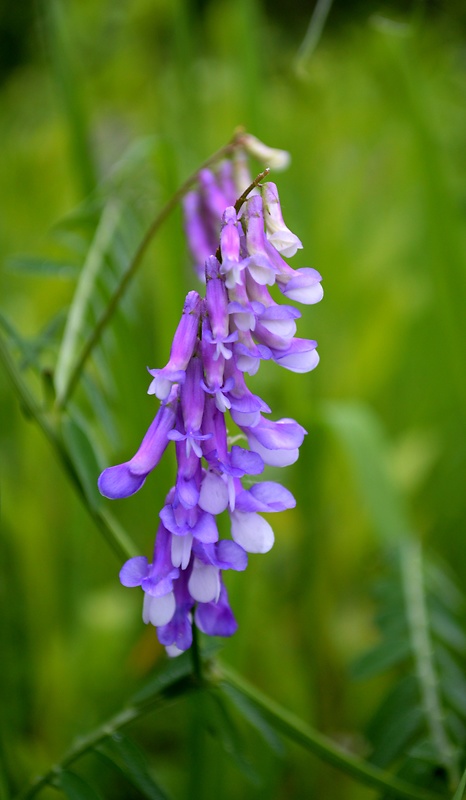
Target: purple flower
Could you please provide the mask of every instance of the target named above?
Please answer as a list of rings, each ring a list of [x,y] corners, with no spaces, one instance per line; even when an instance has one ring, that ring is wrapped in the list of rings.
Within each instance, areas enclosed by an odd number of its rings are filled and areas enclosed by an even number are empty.
[[[295,338],[291,340],[289,347],[284,350],[278,349],[272,349],[272,357],[277,364],[293,372],[300,373],[305,373],[310,371],[318,365],[319,361],[319,357],[316,350],[317,342],[312,340],[300,339]]]
[[[197,190],[193,190],[186,195],[183,201],[184,221],[185,231],[189,246],[194,261],[196,273],[201,281],[205,280],[204,268],[204,264],[206,260],[215,250],[217,246],[216,241],[217,237],[215,231],[206,219],[206,214],[200,194]]]
[[[231,523],[231,532],[233,540],[247,552],[252,553],[266,553],[271,549],[274,543],[274,534],[270,524],[257,513],[253,512],[244,512],[237,510],[230,513]]]
[[[264,217],[267,239],[276,249],[280,253],[287,257],[292,257],[298,249],[302,249],[302,244],[299,238],[288,229],[284,222],[281,210],[280,202],[276,185],[271,182],[266,182],[262,188],[262,193],[264,213]]]
[[[186,298],[181,319],[174,336],[173,343],[171,348],[169,361],[163,369],[148,369],[153,378],[148,390],[148,394],[155,394],[159,400],[165,400],[169,395],[173,383],[183,383],[185,379],[185,371],[193,353],[197,342],[199,323],[202,305],[202,300],[197,292],[191,290]]]
[[[213,636],[231,637],[237,631],[238,625],[229,604],[227,590],[221,581],[220,595],[216,603],[198,603],[194,617],[196,626],[204,633]]]
[[[265,465],[285,466],[296,462],[306,431],[294,419],[269,420],[262,415],[272,413],[268,405],[248,387],[244,374],[255,375],[263,360],[271,360],[293,372],[309,372],[319,363],[315,341],[295,337],[300,312],[292,305],[277,304],[268,289],[276,283],[287,300],[311,304],[322,298],[321,275],[311,268],[292,270],[281,256],[293,256],[302,243],[284,224],[276,185],[268,183],[246,200],[237,214],[234,193],[249,179],[241,154],[236,153],[233,162],[224,161],[216,171],[201,170],[196,188],[185,197],[185,228],[198,271],[200,258],[206,282],[205,301],[195,292],[188,293],[165,368],[150,370],[153,379],[148,392],[157,396],[162,405],[132,460],[105,470],[99,478],[99,489],[108,498],[125,497],[140,489],[148,473],[157,465],[169,441],[175,441],[177,476],[162,508],[152,564],[143,555],[131,559],[121,568],[120,577],[123,586],[143,588],[143,620],[156,626],[158,638],[171,657],[191,647],[193,621],[204,634],[231,636],[238,626],[229,604],[223,577],[225,570],[245,571],[249,553],[267,553],[274,544],[274,531],[262,514],[282,512],[295,506],[294,496],[281,484],[268,480],[251,484],[251,476],[261,475]],[[259,155],[280,161],[284,156],[245,134],[243,146]],[[249,447],[229,439],[227,412],[242,431]],[[220,538],[216,517],[225,512],[229,515],[231,538]]]
[[[277,283],[281,291],[288,299],[305,304],[314,304],[320,301],[323,296],[323,289],[320,283],[322,279],[321,275],[314,269],[310,268],[302,268],[298,270],[283,271],[277,274]]]
[[[147,476],[158,464],[169,441],[168,435],[175,424],[175,412],[174,408],[178,397],[178,387],[173,387],[167,403],[160,408],[143,439],[137,452],[130,461],[105,469],[101,474],[98,480],[98,488],[102,495],[110,499],[115,499],[127,497],[138,491],[144,483]]]
[[[253,427],[244,427],[243,429],[247,435],[250,448],[258,453],[266,465],[277,466],[287,466],[295,463],[299,455],[299,449],[306,433],[305,429],[294,420],[285,418],[274,422],[261,417],[258,424]]]
[[[160,643],[166,646],[168,654],[172,656],[176,655],[188,649],[192,643],[192,619],[191,610],[194,605],[194,601],[188,589],[188,580],[190,569],[185,569],[181,574],[175,586],[174,596],[175,602],[174,612],[171,618],[165,623],[157,627],[157,635]]]

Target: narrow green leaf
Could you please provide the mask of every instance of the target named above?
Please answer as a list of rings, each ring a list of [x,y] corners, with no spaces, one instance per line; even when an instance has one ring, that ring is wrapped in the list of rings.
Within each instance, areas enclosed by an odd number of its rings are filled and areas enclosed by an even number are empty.
[[[58,405],[68,393],[68,384],[73,368],[77,352],[86,327],[86,321],[92,299],[95,291],[97,278],[105,262],[105,258],[116,230],[121,218],[121,208],[114,202],[109,202],[102,213],[96,233],[80,275],[69,313],[55,372],[55,383]]]
[[[424,731],[424,720],[419,698],[419,692],[416,680],[412,675],[396,683],[384,700],[368,727],[367,734],[374,747],[371,757],[371,762],[381,767],[386,767],[405,752],[409,743],[413,741],[413,737]]]
[[[375,529],[384,544],[390,543],[407,535],[410,530],[409,519],[401,495],[390,476],[388,466],[388,446],[381,425],[371,410],[365,406],[340,402],[324,404],[323,413],[323,420],[343,444],[355,469],[361,494],[371,515]]]
[[[463,630],[450,612],[442,608],[440,604],[433,601],[430,605],[430,624],[433,635],[439,640],[448,646],[455,652],[463,656],[466,652],[466,636]]]
[[[244,755],[242,740],[232,718],[228,707],[222,695],[217,690],[212,690],[204,694],[205,700],[203,708],[205,716],[206,725],[219,741],[226,753],[241,773],[254,785],[260,785],[261,780],[258,774]]]
[[[397,640],[389,639],[382,642],[376,647],[359,657],[351,666],[351,674],[354,679],[360,680],[370,678],[380,674],[405,661],[410,656],[410,647],[406,639],[401,639]]]
[[[6,333],[10,344],[14,345],[19,351],[24,359],[30,359],[32,355],[32,349],[30,344],[22,338],[21,334],[16,329],[9,319],[0,313],[0,326]]]
[[[59,332],[64,320],[64,315],[62,311],[59,311],[32,341],[26,341],[16,329],[12,323],[4,315],[0,313],[0,325],[7,334],[10,341],[20,352],[21,358],[19,366],[20,370],[23,370],[30,366],[40,370],[39,358],[42,352],[48,347],[52,345]]]
[[[453,800],[463,800],[465,791],[466,789],[466,769],[463,774],[457,789],[452,799]]]
[[[149,800],[167,800],[168,796],[155,781],[151,775],[144,754],[132,740],[120,733],[112,736],[104,742],[102,749],[110,758],[113,761],[122,768],[125,775],[132,784]]]
[[[444,647],[437,645],[436,650],[436,655],[441,681],[442,689],[446,699],[457,714],[466,720],[466,679],[464,671],[456,662],[452,656]]]
[[[446,607],[453,613],[459,613],[465,608],[465,599],[450,573],[446,564],[439,565],[439,556],[437,552],[435,558],[435,562],[431,559],[425,563],[425,575],[427,585],[430,591],[442,600],[442,604]]]
[[[78,270],[75,264],[72,264],[68,261],[62,261],[39,257],[24,255],[18,255],[8,259],[6,263],[7,268],[12,271],[25,273],[41,277],[48,277],[50,276],[62,278],[77,278]]]
[[[100,800],[100,795],[85,781],[79,776],[77,774],[67,770],[65,770],[60,772],[57,782],[58,787],[64,792],[69,800]]]
[[[277,731],[303,746],[323,760],[353,777],[360,782],[375,787],[380,791],[384,791],[391,797],[409,798],[413,800],[440,800],[440,795],[420,789],[416,786],[398,778],[387,772],[345,751],[328,738],[282,707],[271,698],[264,695],[230,668],[222,664],[217,666],[222,679],[232,685],[260,708]]]
[[[242,714],[247,721],[258,731],[264,740],[277,755],[283,755],[284,750],[282,742],[272,727],[256,705],[249,701],[243,694],[227,683],[220,684],[221,690],[225,693],[234,704],[237,711]]]
[[[134,172],[148,161],[154,152],[158,142],[158,136],[152,135],[135,139],[127,148],[113,166],[109,176],[103,181],[104,187],[108,182],[112,187],[123,183],[126,179],[134,180]]]
[[[97,478],[101,471],[91,437],[87,433],[83,426],[77,419],[68,415],[63,418],[62,425],[63,437],[71,458],[85,490],[89,503],[93,508],[97,508],[101,502],[101,498],[97,486]]]
[[[99,425],[106,435],[109,442],[117,441],[118,435],[118,430],[115,424],[113,412],[108,407],[106,400],[100,387],[89,373],[84,373],[82,379],[83,387],[95,414],[95,418],[99,421]]]

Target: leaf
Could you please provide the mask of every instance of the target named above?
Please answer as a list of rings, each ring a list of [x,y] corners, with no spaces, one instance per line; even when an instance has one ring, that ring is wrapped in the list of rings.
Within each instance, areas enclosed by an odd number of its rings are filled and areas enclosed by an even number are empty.
[[[131,143],[114,165],[109,176],[104,183],[109,183],[112,187],[116,184],[120,184],[127,179],[134,180],[134,171],[150,159],[158,142],[157,137],[153,135],[137,139]]]
[[[413,737],[423,729],[423,715],[419,703],[419,696],[417,684],[414,676],[409,676],[394,685],[384,700],[370,724],[367,732],[374,749],[371,758],[371,762],[385,768],[402,754]]]
[[[260,785],[261,780],[258,774],[244,755],[241,738],[222,695],[215,689],[205,693],[205,702],[203,706],[207,727],[219,741],[223,749],[241,773],[254,785]]]
[[[81,340],[86,327],[86,320],[96,287],[97,278],[105,263],[105,258],[116,230],[121,218],[122,208],[117,203],[110,201],[103,211],[91,246],[79,278],[69,313],[55,371],[55,383],[58,404],[66,396],[69,382]]]
[[[466,652],[466,635],[461,627],[452,616],[450,612],[442,608],[440,604],[435,599],[431,602],[430,617],[430,622],[432,631],[435,636],[459,655],[464,655]]]
[[[339,403],[326,403],[323,409],[323,420],[343,444],[353,464],[361,493],[373,521],[375,529],[383,544],[390,543],[407,535],[410,531],[410,524],[402,497],[390,476],[388,466],[388,447],[383,430],[376,417],[370,409],[362,405]]]
[[[281,740],[277,735],[275,731],[255,704],[251,702],[248,698],[234,687],[226,683],[221,683],[221,689],[229,698],[233,702],[236,709],[260,734],[264,740],[276,754],[282,756],[284,749]]]
[[[78,271],[76,265],[69,262],[40,257],[24,255],[18,255],[8,259],[6,265],[9,270],[16,272],[21,272],[34,275],[40,277],[47,277],[51,276],[68,279],[77,277]]]
[[[29,343],[25,341],[15,327],[7,317],[0,313],[0,325],[6,333],[11,344],[13,344],[20,352],[24,359],[29,359],[32,353],[32,349]]]
[[[420,690],[422,704],[429,736],[437,750],[439,764],[446,768],[451,779],[456,772],[457,767],[455,749],[444,723],[445,709],[434,655],[426,585],[424,577],[424,561],[421,543],[413,539],[407,539],[400,548],[400,561],[403,593],[406,605],[406,614],[409,626],[411,644],[416,674]]]
[[[102,748],[104,754],[108,756],[112,762],[121,769],[127,778],[144,796],[150,800],[167,800],[167,795],[158,785],[150,774],[146,759],[143,753],[132,740],[118,732],[106,740]]]
[[[356,661],[351,665],[351,674],[353,678],[360,680],[374,677],[403,662],[409,657],[410,651],[409,643],[404,639],[400,638],[398,642],[392,640],[384,641],[368,652],[364,654]]]
[[[453,800],[463,800],[465,791],[466,789],[466,770],[465,770],[462,776],[461,780],[455,793],[452,799]]]
[[[76,419],[68,415],[63,418],[62,425],[63,437],[68,450],[82,483],[89,501],[93,508],[97,508],[101,502],[101,498],[97,486],[97,478],[101,471],[92,440],[81,423]]]
[[[66,770],[60,772],[57,780],[57,784],[70,800],[100,800],[100,795],[85,781],[81,777],[74,773]]]
[[[451,706],[462,718],[466,720],[466,679],[464,671],[458,665],[449,652],[443,646],[438,646],[436,650],[437,661],[442,681],[443,691],[447,700]]]

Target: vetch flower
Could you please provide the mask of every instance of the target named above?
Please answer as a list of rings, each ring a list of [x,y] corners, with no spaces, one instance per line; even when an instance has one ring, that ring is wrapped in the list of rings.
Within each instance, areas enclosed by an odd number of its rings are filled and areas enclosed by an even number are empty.
[[[174,336],[173,343],[171,348],[169,361],[163,369],[148,369],[153,378],[148,390],[148,394],[155,394],[159,400],[165,400],[169,395],[173,383],[183,383],[185,378],[185,371],[193,353],[197,338],[202,302],[198,293],[194,291],[188,293],[185,302],[181,319]]]
[[[173,387],[169,396],[167,403],[160,408],[143,439],[137,452],[130,461],[105,469],[101,474],[98,481],[98,488],[102,495],[110,499],[115,499],[127,497],[138,491],[144,483],[147,476],[157,465],[169,442],[169,434],[174,426],[176,417],[175,407],[178,396],[178,387]]]
[[[284,223],[276,184],[267,183],[247,197],[242,194],[250,179],[244,157],[246,151],[271,162],[284,164],[287,155],[269,148],[246,133],[237,142],[240,149],[216,168],[200,171],[198,185],[184,197],[185,228],[197,270],[206,279],[205,300],[195,290],[188,293],[166,365],[161,369],[151,369],[152,381],[148,393],[157,397],[161,405],[136,454],[128,461],[103,471],[99,479],[99,490],[110,499],[126,497],[137,491],[158,463],[169,442],[174,441],[177,465],[176,479],[160,511],[152,564],[143,555],[130,559],[120,571],[122,585],[143,589],[143,621],[154,626],[170,657],[192,646],[192,624],[208,635],[231,636],[237,629],[224,581],[226,570],[245,571],[249,554],[267,553],[274,544],[274,530],[263,514],[283,512],[296,506],[294,496],[278,482],[258,479],[266,466],[283,467],[296,462],[306,431],[296,420],[285,418],[274,421],[263,415],[273,413],[265,401],[250,390],[245,377],[254,375],[265,359],[299,374],[313,370],[319,361],[315,341],[296,337],[300,313],[290,302],[313,304],[322,298],[321,275],[312,268],[292,269],[283,258],[292,256],[302,244]],[[220,537],[217,517],[223,513],[230,522],[230,536]],[[230,440],[228,416],[240,427],[241,435]],[[287,304],[276,302],[280,292]]]
[[[298,249],[302,249],[302,244],[299,238],[291,232],[284,222],[276,185],[271,182],[266,182],[262,188],[262,193],[264,212],[264,218],[267,238],[277,251],[286,257],[292,257],[296,253]]]

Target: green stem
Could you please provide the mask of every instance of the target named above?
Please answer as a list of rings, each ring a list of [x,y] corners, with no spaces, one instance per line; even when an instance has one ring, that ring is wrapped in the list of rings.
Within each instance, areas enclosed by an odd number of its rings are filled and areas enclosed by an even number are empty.
[[[351,776],[360,782],[374,787],[391,795],[408,800],[441,800],[441,796],[424,791],[343,750],[328,738],[320,733],[252,686],[230,668],[223,665],[218,665],[217,679],[233,687],[258,706],[272,722],[275,728],[289,738],[313,752],[316,756]]]
[[[203,682],[203,677],[201,653],[200,651],[198,630],[193,619],[192,626],[192,635],[193,639],[192,641],[191,652],[193,667],[193,673],[197,680],[200,686]]]
[[[237,214],[240,210],[242,206],[247,199],[251,191],[256,188],[265,177],[267,177],[270,172],[270,168],[267,168],[259,174],[245,190],[235,203],[234,207]]]
[[[242,206],[248,198],[250,192],[257,187],[260,183],[270,172],[270,168],[267,168],[257,176],[254,180],[245,190],[235,203],[234,207],[237,214],[240,210]],[[220,245],[219,245],[215,254],[215,256],[220,263],[222,263],[222,257]]]
[[[304,63],[308,60],[315,50],[320,40],[328,16],[332,6],[333,0],[319,0],[316,4],[304,39],[299,49],[296,60],[296,65],[298,73],[305,74]]]
[[[184,196],[198,180],[198,176],[200,171],[209,167],[222,158],[231,154],[241,144],[244,133],[242,129],[236,132],[231,140],[205,161],[187,179],[173,195],[163,207],[150,226],[115,289],[106,307],[88,337],[72,370],[66,385],[56,403],[56,408],[61,409],[65,407],[75,387],[86,362],[90,354],[98,342],[102,334],[141,263],[144,256],[153,238],[159,229]]]
[[[34,797],[45,787],[52,784],[61,772],[89,752],[95,749],[100,743],[109,738],[128,725],[158,707],[166,707],[175,702],[179,698],[175,697],[168,699],[158,696],[142,704],[129,707],[116,715],[86,736],[79,738],[74,746],[68,751],[60,762],[52,766],[48,772],[38,778],[28,787],[16,796],[15,800],[29,800]],[[184,687],[182,692],[195,691],[194,685]]]
[[[91,505],[79,475],[67,451],[63,442],[36,401],[24,380],[13,359],[2,335],[0,335],[0,359],[24,410],[38,425],[54,450],[78,496],[107,542],[120,560],[126,560],[138,552],[128,536],[108,512]]]

